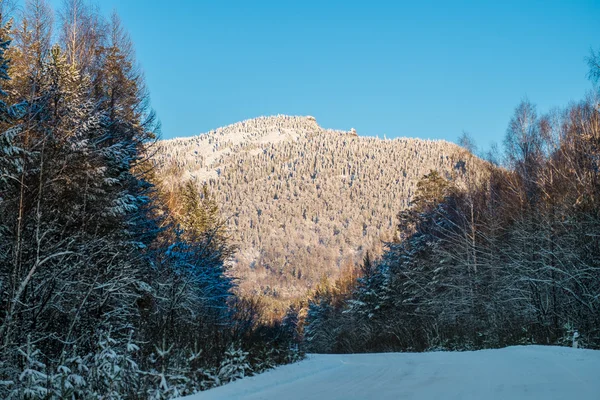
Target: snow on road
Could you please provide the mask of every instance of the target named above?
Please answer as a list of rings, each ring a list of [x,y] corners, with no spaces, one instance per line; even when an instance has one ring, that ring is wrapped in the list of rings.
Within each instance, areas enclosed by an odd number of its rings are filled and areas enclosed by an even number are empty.
[[[600,351],[542,346],[518,346],[503,349],[466,352],[398,353],[343,355],[309,355],[306,360],[292,365],[283,366],[268,372],[185,398],[186,400],[263,399],[284,400],[307,399],[412,399],[419,400],[442,399],[475,399],[479,400],[506,399],[514,400],[531,399],[600,400]]]

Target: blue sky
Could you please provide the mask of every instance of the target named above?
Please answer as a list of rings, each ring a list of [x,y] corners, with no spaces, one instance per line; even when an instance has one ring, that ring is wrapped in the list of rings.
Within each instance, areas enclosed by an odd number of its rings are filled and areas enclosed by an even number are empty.
[[[244,119],[273,114],[314,115],[325,128],[356,129],[362,135],[408,136],[454,140],[466,129],[484,149],[492,141],[501,142],[509,119],[517,103],[525,97],[537,104],[540,113],[582,98],[590,87],[585,59],[591,48],[600,49],[600,0],[544,1],[315,1],[311,0],[295,1],[102,0],[99,5],[107,13],[116,8],[135,41],[139,60],[145,71],[154,106],[163,124],[163,137],[189,136]]]

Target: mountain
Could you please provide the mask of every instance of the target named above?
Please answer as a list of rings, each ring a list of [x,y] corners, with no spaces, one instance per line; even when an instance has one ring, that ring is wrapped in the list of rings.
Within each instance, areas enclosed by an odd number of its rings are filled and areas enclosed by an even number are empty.
[[[325,277],[335,279],[341,271],[361,262],[367,250],[376,256],[382,252],[383,242],[393,240],[397,214],[408,205],[420,178],[434,169],[451,179],[456,179],[463,161],[470,162],[474,159],[466,150],[450,142],[403,138],[382,140],[378,138],[358,136],[354,130],[344,131],[321,128],[313,117],[280,115],[247,120],[193,137],[165,140],[158,143],[154,159],[163,182],[173,186],[189,180],[202,184],[206,183],[228,219],[228,228],[238,249],[230,272],[239,279],[239,290],[246,295],[268,296],[272,312],[281,313],[291,301],[305,296],[308,289],[313,288]]]

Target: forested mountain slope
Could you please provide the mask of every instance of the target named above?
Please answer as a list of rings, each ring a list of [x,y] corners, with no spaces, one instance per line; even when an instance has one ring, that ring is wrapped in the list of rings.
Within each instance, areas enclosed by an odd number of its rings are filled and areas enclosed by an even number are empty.
[[[205,182],[228,220],[228,228],[238,248],[232,270],[234,275],[240,278],[239,288],[245,295],[266,295],[275,300],[273,306],[281,312],[292,299],[303,296],[324,277],[336,278],[340,270],[356,264],[369,249],[376,255],[381,252],[382,242],[392,240],[395,229],[397,213],[408,205],[419,179],[431,170],[437,170],[447,178],[460,180],[465,170],[463,162],[471,163],[475,159],[463,149],[448,142],[404,138],[391,140],[357,136],[355,131],[328,130],[319,126],[313,117],[275,116],[247,120],[194,137],[159,142],[154,157],[165,185],[174,187],[190,180],[200,186]]]

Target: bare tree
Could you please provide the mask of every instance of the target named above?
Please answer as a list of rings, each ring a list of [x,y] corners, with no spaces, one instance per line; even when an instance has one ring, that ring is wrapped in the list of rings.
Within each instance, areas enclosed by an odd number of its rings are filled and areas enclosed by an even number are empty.
[[[63,44],[68,60],[71,65],[75,65],[85,74],[93,75],[93,73],[98,67],[98,50],[105,40],[105,24],[96,7],[90,4],[85,0],[64,0],[63,6],[59,14],[61,22],[60,37]]]

